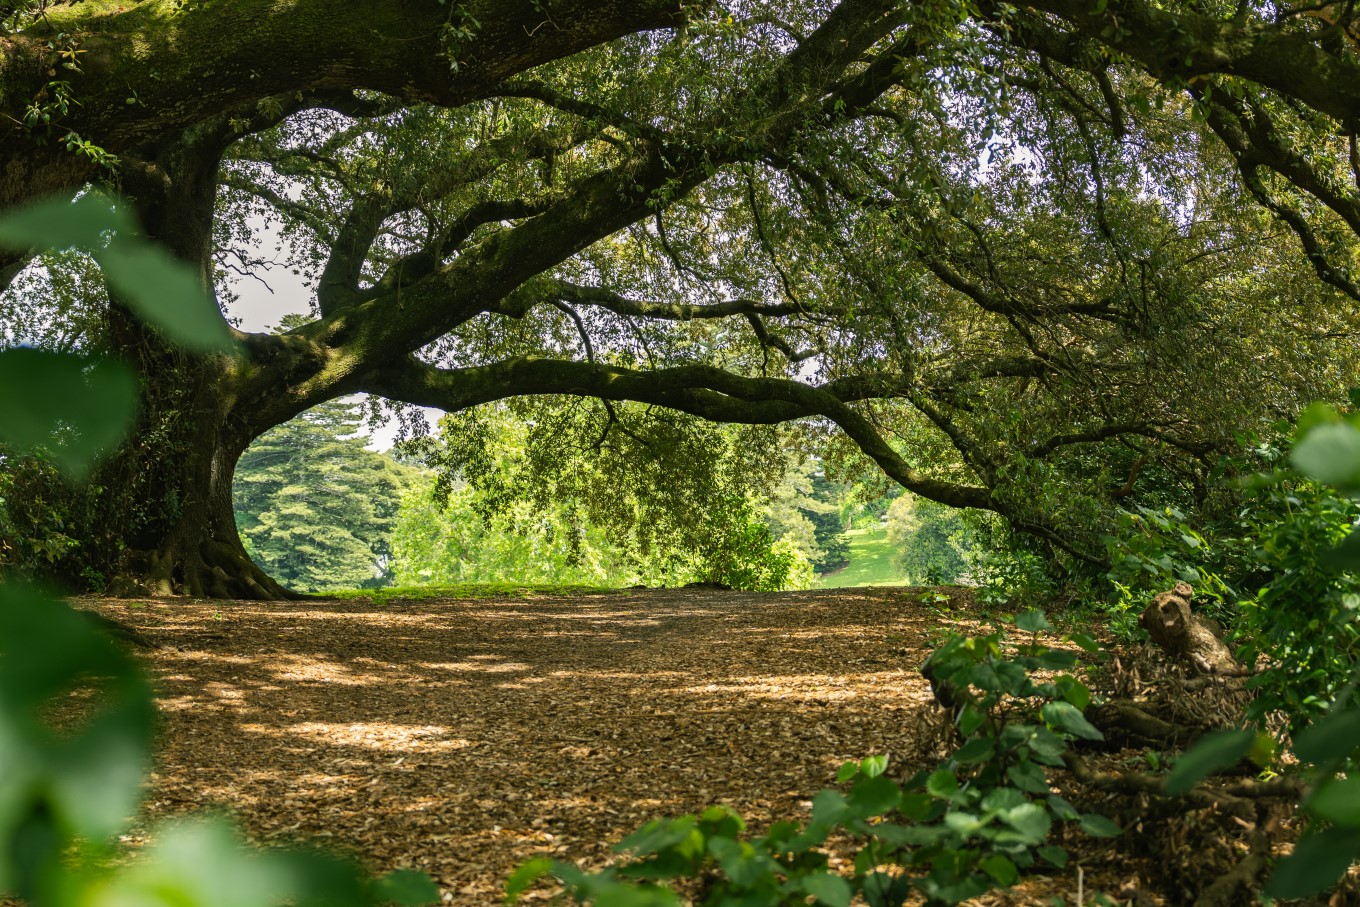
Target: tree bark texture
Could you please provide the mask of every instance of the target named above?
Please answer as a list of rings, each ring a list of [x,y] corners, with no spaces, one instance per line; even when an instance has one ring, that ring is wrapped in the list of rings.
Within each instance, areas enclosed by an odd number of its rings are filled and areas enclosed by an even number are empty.
[[[1192,612],[1191,607],[1194,591],[1189,584],[1180,582],[1172,590],[1158,594],[1144,611],[1139,621],[1157,645],[1192,668],[1199,675],[1233,677],[1245,676],[1248,670],[1236,660],[1231,650],[1219,637],[1205,620]]]

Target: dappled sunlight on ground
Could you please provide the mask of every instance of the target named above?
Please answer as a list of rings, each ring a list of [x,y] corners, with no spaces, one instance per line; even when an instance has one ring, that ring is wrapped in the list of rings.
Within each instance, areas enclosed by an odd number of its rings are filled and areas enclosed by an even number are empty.
[[[916,670],[941,626],[938,607],[917,603],[913,590],[841,590],[778,595],[689,590],[479,601],[203,602],[97,602],[99,610],[139,628],[163,647],[148,657],[160,689],[162,746],[146,809],[148,820],[218,804],[235,812],[250,835],[260,841],[316,841],[362,855],[378,870],[412,866],[432,873],[454,904],[495,905],[505,877],[519,862],[539,854],[599,864],[611,844],[648,820],[727,802],[760,827],[778,818],[806,818],[807,802],[845,760],[888,751],[898,764],[918,762],[917,733],[930,709],[930,691]]]

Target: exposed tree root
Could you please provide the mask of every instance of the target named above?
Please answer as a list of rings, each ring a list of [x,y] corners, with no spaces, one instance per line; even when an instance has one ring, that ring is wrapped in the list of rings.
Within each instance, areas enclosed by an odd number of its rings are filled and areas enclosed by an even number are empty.
[[[1091,709],[1086,717],[1105,735],[1107,745],[1114,748],[1141,747],[1171,748],[1184,746],[1205,733],[1205,728],[1170,722],[1148,711],[1146,703],[1137,703],[1127,700],[1112,700]]]
[[[1228,784],[1202,785],[1180,794],[1167,793],[1164,778],[1133,772],[1095,771],[1080,755],[1070,754],[1064,759],[1073,779],[1087,791],[1106,795],[1094,808],[1117,819],[1126,828],[1140,832],[1130,840],[1130,846],[1148,858],[1152,885],[1170,902],[1216,907],[1252,903],[1268,865],[1268,858],[1284,827],[1282,819],[1291,813],[1305,786],[1296,779],[1278,779],[1267,782],[1248,780]],[[1078,802],[1086,798],[1078,794],[1073,799]]]
[[[1196,787],[1182,794],[1170,794],[1165,790],[1165,779],[1135,772],[1104,772],[1093,770],[1082,756],[1069,751],[1064,757],[1065,765],[1074,778],[1083,784],[1097,789],[1130,795],[1145,794],[1159,797],[1180,799],[1199,807],[1229,807],[1235,810],[1254,809],[1253,801],[1266,800],[1297,801],[1304,789],[1302,782],[1291,778],[1280,778],[1270,781],[1243,781],[1219,788]]]
[[[1064,759],[1072,778],[1093,799],[1089,806],[1115,818],[1125,827],[1139,832],[1132,847],[1147,856],[1153,885],[1169,903],[1193,904],[1197,907],[1227,907],[1254,902],[1267,873],[1274,845],[1287,835],[1285,822],[1307,787],[1299,778],[1279,778],[1264,782],[1241,776],[1257,770],[1246,762],[1220,773],[1220,777],[1183,793],[1168,793],[1165,777],[1136,771],[1097,769],[1082,755],[1072,751]],[[1211,623],[1190,612],[1191,588],[1179,583],[1175,589],[1156,596],[1140,619],[1155,647],[1136,648],[1109,662],[1109,700],[1087,711],[1087,717],[1103,732],[1107,749],[1152,749],[1164,752],[1182,752],[1205,734],[1218,728],[1239,726],[1252,695],[1244,680],[1247,673]]]
[[[294,600],[304,597],[283,586],[263,572],[244,552],[227,543],[209,539],[196,544],[171,543],[154,552],[146,552],[130,557],[128,569],[111,583],[106,593],[113,597],[167,597],[180,596],[237,600]]]

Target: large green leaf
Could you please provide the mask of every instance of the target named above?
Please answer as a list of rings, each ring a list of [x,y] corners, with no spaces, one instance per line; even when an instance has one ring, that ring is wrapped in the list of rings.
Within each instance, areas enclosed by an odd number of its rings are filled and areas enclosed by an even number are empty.
[[[1016,842],[1031,846],[1042,844],[1052,826],[1052,817],[1047,809],[1037,803],[1025,803],[997,814],[1000,820],[1014,830]],[[1011,836],[1003,837],[999,835],[997,841],[1010,840]]]
[[[72,200],[66,197],[51,199],[0,216],[0,244],[22,249],[59,250],[78,248],[90,252],[100,265],[108,282],[142,318],[162,329],[171,340],[198,351],[226,350],[231,345],[231,335],[220,312],[193,269],[172,257],[167,251],[136,236],[135,224],[124,208],[99,193],[87,192]]]
[[[117,363],[29,348],[16,348],[0,351],[0,441],[21,453],[44,449],[60,467],[77,478],[85,474],[99,456],[117,444],[125,436],[135,414],[138,384],[129,369]]]
[[[543,857],[538,857],[529,860],[519,866],[506,881],[505,903],[512,905],[518,901],[520,895],[541,878],[549,874],[552,868],[552,861]]]
[[[1304,835],[1296,844],[1293,853],[1281,859],[1267,883],[1265,891],[1267,896],[1275,898],[1301,898],[1318,893],[1333,885],[1360,854],[1360,830],[1345,828],[1330,828],[1316,834]]]
[[[853,891],[849,883],[839,876],[824,872],[816,872],[803,877],[800,881],[801,889],[816,899],[818,903],[831,907],[849,907],[853,896]]]
[[[1322,553],[1320,560],[1323,565],[1329,569],[1337,571],[1349,571],[1353,572],[1360,568],[1360,530],[1354,530],[1335,547]]]
[[[97,193],[88,192],[73,200],[67,197],[53,198],[0,215],[0,244],[19,249],[60,250],[79,248],[94,251],[103,247],[112,231],[123,234],[131,232],[133,225],[125,210],[115,206],[111,200]]]
[[[1036,849],[1035,853],[1042,858],[1060,869],[1066,866],[1068,859],[1068,854],[1066,850],[1055,845],[1046,845]]]
[[[162,828],[155,845],[126,871],[116,876],[97,902],[115,904],[135,904],[144,907],[251,907],[278,902],[297,893],[297,876],[287,861],[247,851],[227,823],[219,821],[192,820],[170,823]]]
[[[1166,779],[1165,786],[1167,793],[1177,795],[1187,792],[1202,780],[1215,772],[1235,764],[1250,752],[1256,739],[1256,732],[1246,728],[1220,731],[1208,735],[1180,757]]]
[[[990,876],[1000,887],[1005,888],[1014,884],[1019,879],[1019,871],[1013,862],[1002,854],[991,854],[980,861],[979,867]]]
[[[932,773],[926,781],[926,791],[936,797],[947,798],[951,797],[959,791],[960,787],[959,781],[952,771],[942,768]]]
[[[1033,762],[1026,760],[1007,767],[1006,776],[1016,788],[1033,794],[1047,794],[1050,789],[1047,774],[1042,766]]]
[[[1360,777],[1350,777],[1343,779],[1331,779],[1317,788],[1308,798],[1306,806],[1313,815],[1337,825],[1355,828],[1360,826]]]
[[[695,828],[697,821],[692,815],[672,820],[655,820],[646,824],[642,828],[626,837],[615,846],[616,852],[630,852],[642,856],[649,855],[698,837]]]
[[[883,814],[896,807],[901,799],[901,789],[887,776],[878,775],[873,777],[861,777],[854,786],[848,798],[848,807],[857,818],[866,818]]]
[[[1015,619],[1015,625],[1017,629],[1026,632],[1051,632],[1056,629],[1047,619],[1043,612],[1036,609],[1032,609],[1019,614]]]
[[[13,582],[0,585],[0,767],[0,854],[26,853],[21,863],[0,858],[0,890],[26,889],[41,882],[62,858],[62,842],[79,835],[96,847],[107,842],[135,811],[150,745],[154,712],[149,687],[134,661],[89,621],[58,600]],[[54,729],[43,720],[44,708],[78,690],[94,692],[97,705],[85,720]]]
[[[230,346],[231,337],[224,319],[193,269],[174,258],[157,246],[135,241],[120,241],[97,253],[96,258],[109,282],[143,318],[165,332],[170,339],[192,349],[203,351],[223,350]]]
[[[1317,764],[1325,763],[1345,757],[1360,745],[1360,708],[1350,708],[1327,714],[1299,734],[1294,743],[1294,751],[1300,760]]]
[[[437,904],[440,900],[439,888],[427,874],[415,870],[406,869],[391,871],[375,882],[374,893],[379,901],[399,905],[399,907],[424,907],[424,905]]]
[[[1085,718],[1080,709],[1066,701],[1055,701],[1044,704],[1041,709],[1041,715],[1046,723],[1055,730],[1088,740],[1104,740],[1103,734]]]
[[[1079,824],[1083,832],[1094,837],[1115,837],[1122,833],[1120,827],[1107,817],[1093,813],[1081,814]]]
[[[1317,481],[1343,486],[1350,486],[1360,482],[1360,430],[1347,423],[1340,422],[1316,426],[1296,445],[1291,456],[1292,463],[1299,470]]]

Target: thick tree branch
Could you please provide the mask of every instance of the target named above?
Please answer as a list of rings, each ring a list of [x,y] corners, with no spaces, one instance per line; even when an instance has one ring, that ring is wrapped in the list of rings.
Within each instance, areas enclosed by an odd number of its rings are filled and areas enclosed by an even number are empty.
[[[1348,53],[1332,54],[1321,46],[1316,36],[1294,27],[1245,18],[1220,19],[1179,4],[1166,6],[1145,0],[1114,0],[1098,5],[1085,0],[1029,0],[1023,7],[1057,16],[1091,41],[1113,48],[1137,60],[1159,79],[1189,81],[1216,73],[1239,76],[1276,90],[1344,123],[1360,119],[1360,60]]]
[[[889,446],[870,422],[849,405],[856,393],[866,390],[869,384],[831,382],[818,387],[787,379],[742,377],[714,367],[697,365],[639,371],[605,365],[539,358],[522,358],[480,367],[442,370],[409,359],[402,365],[381,370],[363,381],[362,390],[411,403],[454,411],[508,397],[532,394],[557,394],[594,397],[614,401],[630,400],[674,409],[715,421],[751,424],[771,424],[817,415],[833,421],[894,480],[913,493],[950,506],[996,509],[987,489],[937,480],[917,471]]]

